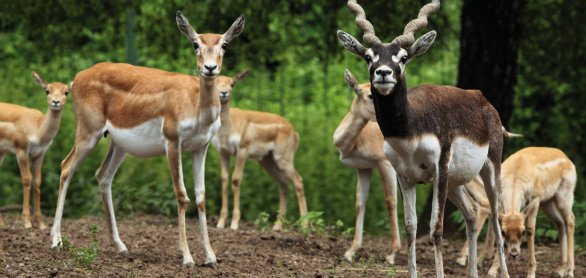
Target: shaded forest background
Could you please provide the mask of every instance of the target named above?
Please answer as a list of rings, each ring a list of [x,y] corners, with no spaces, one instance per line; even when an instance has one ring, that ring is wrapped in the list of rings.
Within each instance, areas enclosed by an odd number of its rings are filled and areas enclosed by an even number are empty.
[[[74,0],[20,1],[0,0],[0,101],[19,104],[47,111],[44,91],[31,79],[31,70],[37,71],[48,81],[70,82],[79,71],[101,61],[124,62],[195,75],[195,60],[191,46],[179,32],[175,23],[175,10],[181,9],[199,33],[224,32],[239,14],[246,14],[246,26],[243,34],[229,45],[224,61],[223,75],[232,75],[245,68],[252,70],[249,78],[238,84],[233,94],[233,106],[276,113],[287,117],[299,132],[301,141],[295,164],[304,179],[308,208],[313,211],[323,211],[326,222],[332,223],[339,219],[348,227],[353,227],[355,194],[355,170],[342,166],[332,142],[332,133],[350,107],[353,94],[343,81],[343,70],[348,67],[362,83],[368,80],[366,67],[361,60],[344,50],[337,42],[335,31],[341,29],[360,37],[344,1],[313,0],[281,1],[266,0],[172,1],[159,0],[129,1]],[[516,9],[510,15],[478,16],[480,25],[490,21],[499,22],[493,28],[465,29],[461,23],[473,20],[478,9],[466,9],[473,1],[444,1],[440,11],[430,17],[428,30],[438,30],[438,38],[429,52],[413,61],[408,68],[408,85],[412,87],[422,83],[471,85],[462,80],[464,73],[486,74],[494,89],[505,83],[513,89],[493,92],[490,98],[503,117],[503,124],[511,131],[524,134],[524,138],[507,140],[504,157],[525,146],[551,146],[561,148],[574,161],[579,172],[575,206],[577,243],[584,246],[586,242],[586,219],[581,217],[586,211],[586,116],[585,75],[586,55],[584,15],[586,1],[556,0],[514,1]],[[128,157],[115,178],[113,198],[119,216],[130,216],[135,213],[176,214],[176,204],[165,158],[139,159]],[[70,187],[64,216],[71,217],[102,213],[102,206],[94,174],[105,154],[109,141],[103,139],[78,170]],[[61,129],[45,159],[42,190],[43,212],[49,216],[53,216],[59,184],[60,163],[72,147],[75,131],[70,99],[64,113]],[[242,194],[242,217],[253,221],[262,212],[275,213],[278,207],[278,186],[255,162],[246,163]],[[388,1],[361,1],[380,38],[385,41],[394,38],[427,0],[392,0]],[[461,41],[478,35],[498,43],[475,45],[497,55],[501,51],[514,70],[501,80],[494,80],[496,67],[484,61],[462,56]],[[366,233],[389,233],[382,187],[377,175],[372,186],[365,219]],[[22,186],[14,157],[7,157],[0,171],[0,206],[22,203]],[[206,165],[206,205],[210,216],[217,216],[220,208],[219,159],[215,150],[210,149]],[[513,18],[517,28],[507,37],[516,40],[518,52],[498,42],[504,38],[499,29]],[[555,238],[557,234],[552,223],[538,220],[538,238]],[[185,154],[184,172],[190,198],[194,201],[190,161]],[[418,213],[423,211],[430,186],[421,186],[418,192]],[[288,219],[298,218],[294,194],[290,194]],[[508,1],[487,1],[486,11]],[[402,224],[402,208],[399,212]]]

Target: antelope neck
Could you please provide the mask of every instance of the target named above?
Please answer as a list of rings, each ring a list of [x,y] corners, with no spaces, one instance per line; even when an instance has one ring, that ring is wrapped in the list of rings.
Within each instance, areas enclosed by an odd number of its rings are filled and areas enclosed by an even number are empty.
[[[412,132],[408,128],[410,118],[409,115],[410,113],[408,105],[406,82],[403,80],[398,83],[390,94],[386,96],[381,95],[374,86],[371,86],[371,92],[373,99],[377,121],[384,137],[404,137],[409,136]]]

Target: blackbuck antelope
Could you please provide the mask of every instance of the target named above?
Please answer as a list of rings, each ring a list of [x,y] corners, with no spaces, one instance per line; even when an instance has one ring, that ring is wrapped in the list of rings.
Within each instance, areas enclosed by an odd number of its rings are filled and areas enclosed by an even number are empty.
[[[243,110],[229,107],[234,85],[247,76],[248,72],[244,71],[233,77],[219,76],[217,90],[221,104],[221,129],[211,142],[219,152],[221,160],[222,204],[220,216],[217,227],[224,228],[228,212],[228,191],[230,160],[231,155],[236,157],[235,167],[232,175],[233,209],[230,229],[238,229],[239,221],[241,216],[240,209],[240,193],[245,163],[249,158],[257,161],[280,185],[280,196],[278,217],[273,227],[274,230],[281,230],[287,207],[287,192],[289,183],[293,183],[297,197],[299,211],[302,218],[307,214],[307,209],[302,178],[296,170],[294,164],[294,160],[299,141],[299,136],[289,121],[282,117],[271,113]]]
[[[34,219],[40,229],[46,229],[46,225],[41,212],[41,173],[44,156],[59,130],[62,116],[62,111],[66,102],[66,98],[71,89],[71,83],[69,86],[59,82],[47,83],[35,71],[32,74],[36,82],[43,88],[47,95],[48,111],[44,114],[36,109],[5,103],[0,103],[0,166],[7,153],[11,153],[16,155],[24,191],[22,216],[25,228],[32,228],[30,213],[30,198],[31,182],[34,187]],[[0,226],[3,226],[3,221],[0,216]]]
[[[397,180],[395,171],[386,157],[383,150],[384,139],[376,120],[370,87],[370,83],[359,84],[350,71],[346,69],[344,73],[347,84],[352,88],[356,95],[351,105],[350,110],[345,116],[335,131],[333,137],[334,143],[340,154],[340,161],[345,165],[357,169],[356,202],[356,221],[353,241],[350,248],[346,251],[344,257],[351,262],[355,253],[361,247],[366,203],[367,202],[373,169],[378,169],[383,183],[386,203],[390,220],[391,234],[391,252],[385,259],[390,264],[394,264],[395,255],[401,247],[397,213]]]
[[[342,31],[338,31],[338,36],[345,48],[364,59],[368,65],[371,87],[377,122],[385,139],[384,148],[385,154],[397,172],[403,197],[405,220],[409,249],[408,256],[409,276],[417,277],[415,244],[417,221],[415,206],[415,185],[420,182],[433,181],[433,199],[431,219],[431,236],[434,247],[436,277],[444,277],[442,251],[443,224],[445,203],[448,196],[463,213],[466,223],[467,237],[470,243],[469,254],[469,271],[471,277],[477,277],[475,217],[473,206],[464,194],[462,186],[480,173],[490,202],[503,277],[508,277],[500,228],[497,222],[498,203],[497,198],[500,187],[500,166],[503,144],[502,127],[498,113],[479,91],[469,91],[450,86],[424,85],[408,90],[406,86],[406,65],[416,56],[422,54],[430,48],[436,37],[435,31],[428,32],[415,41],[414,33],[427,25],[427,15],[439,9],[440,3],[436,0],[422,7],[417,18],[407,24],[402,35],[398,36],[389,43],[383,43],[376,35],[372,24],[366,19],[364,9],[354,0],[350,0],[347,5],[356,16],[356,23],[364,33],[363,39],[366,47],[353,37]]]
[[[507,244],[507,253],[514,259],[518,258],[521,252],[521,243],[523,235],[528,237],[527,244],[529,252],[529,266],[527,277],[535,277],[536,266],[534,238],[537,213],[540,207],[543,213],[557,225],[560,247],[560,266],[556,272],[561,277],[574,277],[574,237],[575,219],[572,209],[577,176],[575,167],[571,160],[559,149],[543,147],[527,147],[513,154],[502,163],[502,190],[500,201],[503,213],[499,215],[503,235]],[[495,277],[499,266],[494,261],[488,276]]]
[[[76,117],[76,132],[75,145],[62,163],[61,181],[54,225],[51,232],[53,248],[58,248],[61,238],[61,220],[67,189],[77,167],[95,146],[102,136],[108,133],[111,138],[110,148],[96,175],[100,187],[108,229],[118,252],[127,252],[127,248],[120,238],[117,229],[111,193],[112,180],[127,153],[139,157],[148,157],[166,155],[176,198],[178,203],[179,243],[184,265],[189,266],[194,264],[187,242],[185,228],[185,212],[190,203],[184,184],[181,157],[181,152],[188,151],[192,153],[196,203],[198,209],[201,238],[206,257],[205,264],[216,267],[216,258],[209,241],[207,229],[205,207],[204,164],[209,143],[220,127],[220,102],[216,90],[216,78],[221,70],[223,57],[227,44],[241,33],[245,24],[244,15],[240,16],[224,34],[198,34],[181,12],[177,11],[176,19],[179,29],[192,43],[196,57],[199,80],[193,76],[125,64],[99,63],[77,74],[74,83],[73,105]]]

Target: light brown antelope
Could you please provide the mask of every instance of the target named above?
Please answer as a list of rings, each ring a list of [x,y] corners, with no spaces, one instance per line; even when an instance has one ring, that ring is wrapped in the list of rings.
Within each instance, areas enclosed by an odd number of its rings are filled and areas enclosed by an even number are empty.
[[[498,203],[497,198],[500,185],[500,166],[503,142],[501,121],[497,112],[480,91],[469,91],[450,86],[424,85],[408,90],[406,84],[406,65],[412,58],[425,52],[430,48],[436,36],[435,31],[428,32],[415,41],[414,32],[426,26],[428,15],[440,8],[439,0],[434,0],[421,9],[417,18],[406,25],[404,33],[389,43],[384,43],[376,36],[372,24],[366,19],[364,9],[353,0],[349,0],[348,6],[356,15],[356,23],[364,33],[363,39],[366,47],[349,34],[338,30],[338,38],[349,51],[363,58],[367,62],[377,122],[385,139],[384,148],[385,154],[397,172],[403,195],[405,222],[409,246],[408,261],[410,277],[417,277],[415,240],[417,223],[415,207],[415,185],[420,182],[433,181],[433,198],[431,218],[431,236],[434,247],[436,277],[443,277],[442,239],[445,202],[448,196],[464,214],[469,245],[469,271],[471,277],[477,277],[475,217],[473,204],[465,197],[462,186],[480,173],[491,205],[491,210],[496,229],[500,229],[497,220]],[[497,233],[497,240],[502,277],[508,277],[501,234]]]
[[[507,253],[514,259],[518,258],[521,252],[520,247],[523,235],[528,236],[527,244],[529,252],[529,266],[527,277],[535,277],[536,265],[534,240],[536,219],[537,213],[539,208],[554,222],[558,229],[560,248],[560,266],[556,272],[560,277],[574,277],[574,237],[575,219],[572,209],[577,176],[575,167],[571,160],[559,149],[543,147],[529,147],[516,152],[502,163],[502,192],[500,200],[503,212],[499,217],[503,235],[507,244]],[[499,266],[494,261],[488,276],[495,277]],[[524,206],[524,210],[520,210]]]
[[[209,241],[205,208],[204,164],[209,142],[220,127],[220,104],[216,89],[216,78],[221,70],[223,57],[227,44],[241,33],[244,27],[244,15],[240,16],[224,34],[197,34],[181,12],[177,10],[176,19],[178,27],[194,46],[200,80],[193,76],[126,64],[100,63],[78,73],[74,81],[73,105],[76,117],[76,134],[75,145],[62,163],[61,182],[54,224],[51,232],[53,248],[58,248],[61,238],[61,220],[67,189],[77,167],[95,146],[101,137],[107,133],[111,136],[110,148],[96,175],[100,187],[108,229],[118,252],[127,252],[127,248],[119,237],[112,203],[111,186],[113,178],[127,153],[139,157],[149,157],[166,155],[178,206],[179,232],[179,243],[184,265],[190,266],[194,264],[187,242],[185,228],[185,212],[190,203],[184,184],[181,157],[181,152],[190,151],[192,155],[196,202],[199,218],[201,238],[206,257],[205,264],[216,267],[216,258]]]
[[[378,169],[383,183],[386,203],[390,220],[391,234],[391,252],[385,259],[390,264],[394,264],[395,256],[401,247],[397,213],[397,180],[395,171],[386,157],[383,150],[384,139],[376,121],[375,113],[370,90],[370,83],[359,84],[349,70],[344,71],[346,83],[354,90],[356,95],[351,105],[350,110],[345,116],[335,131],[333,137],[334,143],[340,154],[340,161],[345,165],[357,169],[356,202],[356,220],[353,241],[350,248],[346,251],[344,257],[351,262],[355,253],[361,247],[366,203],[367,202],[373,169]]]
[[[30,197],[31,183],[34,187],[34,220],[40,229],[46,229],[46,225],[41,210],[41,173],[44,156],[58,132],[61,124],[62,112],[66,102],[66,98],[71,89],[71,85],[55,82],[48,84],[34,71],[32,74],[36,82],[43,88],[47,95],[48,111],[44,114],[36,109],[5,103],[0,103],[0,166],[7,153],[15,154],[21,175],[23,187],[23,206],[22,215],[25,228],[32,228],[30,213]],[[0,216],[0,227],[4,224]]]
[[[257,161],[280,185],[280,196],[278,217],[273,227],[274,230],[282,230],[282,221],[285,217],[287,206],[287,190],[290,183],[294,184],[300,214],[302,218],[307,214],[307,209],[302,178],[296,170],[294,164],[294,158],[298,147],[299,137],[290,122],[281,116],[270,113],[245,110],[230,107],[230,101],[234,85],[247,76],[248,71],[244,71],[233,77],[220,76],[217,88],[221,104],[221,129],[211,142],[219,152],[221,160],[222,204],[220,216],[217,227],[224,228],[228,212],[228,192],[230,157],[235,156],[236,160],[231,182],[233,194],[233,210],[230,228],[234,230],[238,229],[240,217],[240,193],[245,162],[249,158]]]

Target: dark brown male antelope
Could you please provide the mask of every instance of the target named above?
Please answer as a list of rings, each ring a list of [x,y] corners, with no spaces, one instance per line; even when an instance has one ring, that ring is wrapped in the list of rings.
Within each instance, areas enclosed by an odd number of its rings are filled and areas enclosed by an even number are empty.
[[[61,221],[67,189],[76,169],[107,131],[110,135],[111,141],[109,150],[96,175],[100,188],[107,227],[117,251],[126,254],[127,248],[119,236],[115,218],[111,192],[112,181],[127,153],[139,157],[149,157],[166,155],[178,206],[179,246],[183,259],[183,265],[192,266],[194,262],[188,247],[185,226],[185,213],[190,203],[183,180],[181,153],[185,151],[191,152],[195,185],[195,195],[199,218],[201,241],[206,257],[205,264],[215,268],[217,259],[209,241],[205,208],[204,162],[210,141],[220,128],[220,101],[216,91],[216,78],[220,73],[226,45],[241,33],[245,24],[244,15],[240,16],[224,34],[198,34],[181,12],[177,11],[176,20],[179,29],[194,47],[200,78],[156,69],[116,63],[100,63],[78,73],[74,81],[73,104],[76,117],[76,135],[74,147],[62,163],[59,197],[51,234],[53,248],[58,248],[61,240]]]
[[[409,248],[408,259],[410,277],[417,277],[415,240],[417,223],[415,207],[415,184],[422,182],[433,181],[433,198],[431,222],[431,237],[434,245],[436,277],[443,277],[442,240],[445,201],[449,197],[463,213],[466,223],[467,237],[470,243],[469,256],[470,277],[477,277],[475,222],[474,207],[464,195],[462,185],[467,183],[480,172],[490,202],[500,261],[503,277],[508,277],[503,249],[503,241],[497,221],[497,197],[500,186],[500,167],[503,143],[502,128],[498,113],[479,91],[469,91],[449,86],[423,85],[407,91],[405,66],[414,57],[427,51],[435,41],[436,31],[430,31],[415,41],[414,33],[427,25],[427,16],[440,8],[439,0],[435,0],[421,9],[417,19],[410,21],[406,26],[403,34],[397,37],[390,43],[384,43],[376,36],[372,24],[366,19],[364,9],[354,0],[348,2],[349,9],[356,14],[356,23],[364,33],[363,40],[367,47],[347,33],[338,30],[338,36],[345,48],[367,61],[377,121],[385,138],[384,149],[386,155],[397,172],[403,197],[405,220]]]

